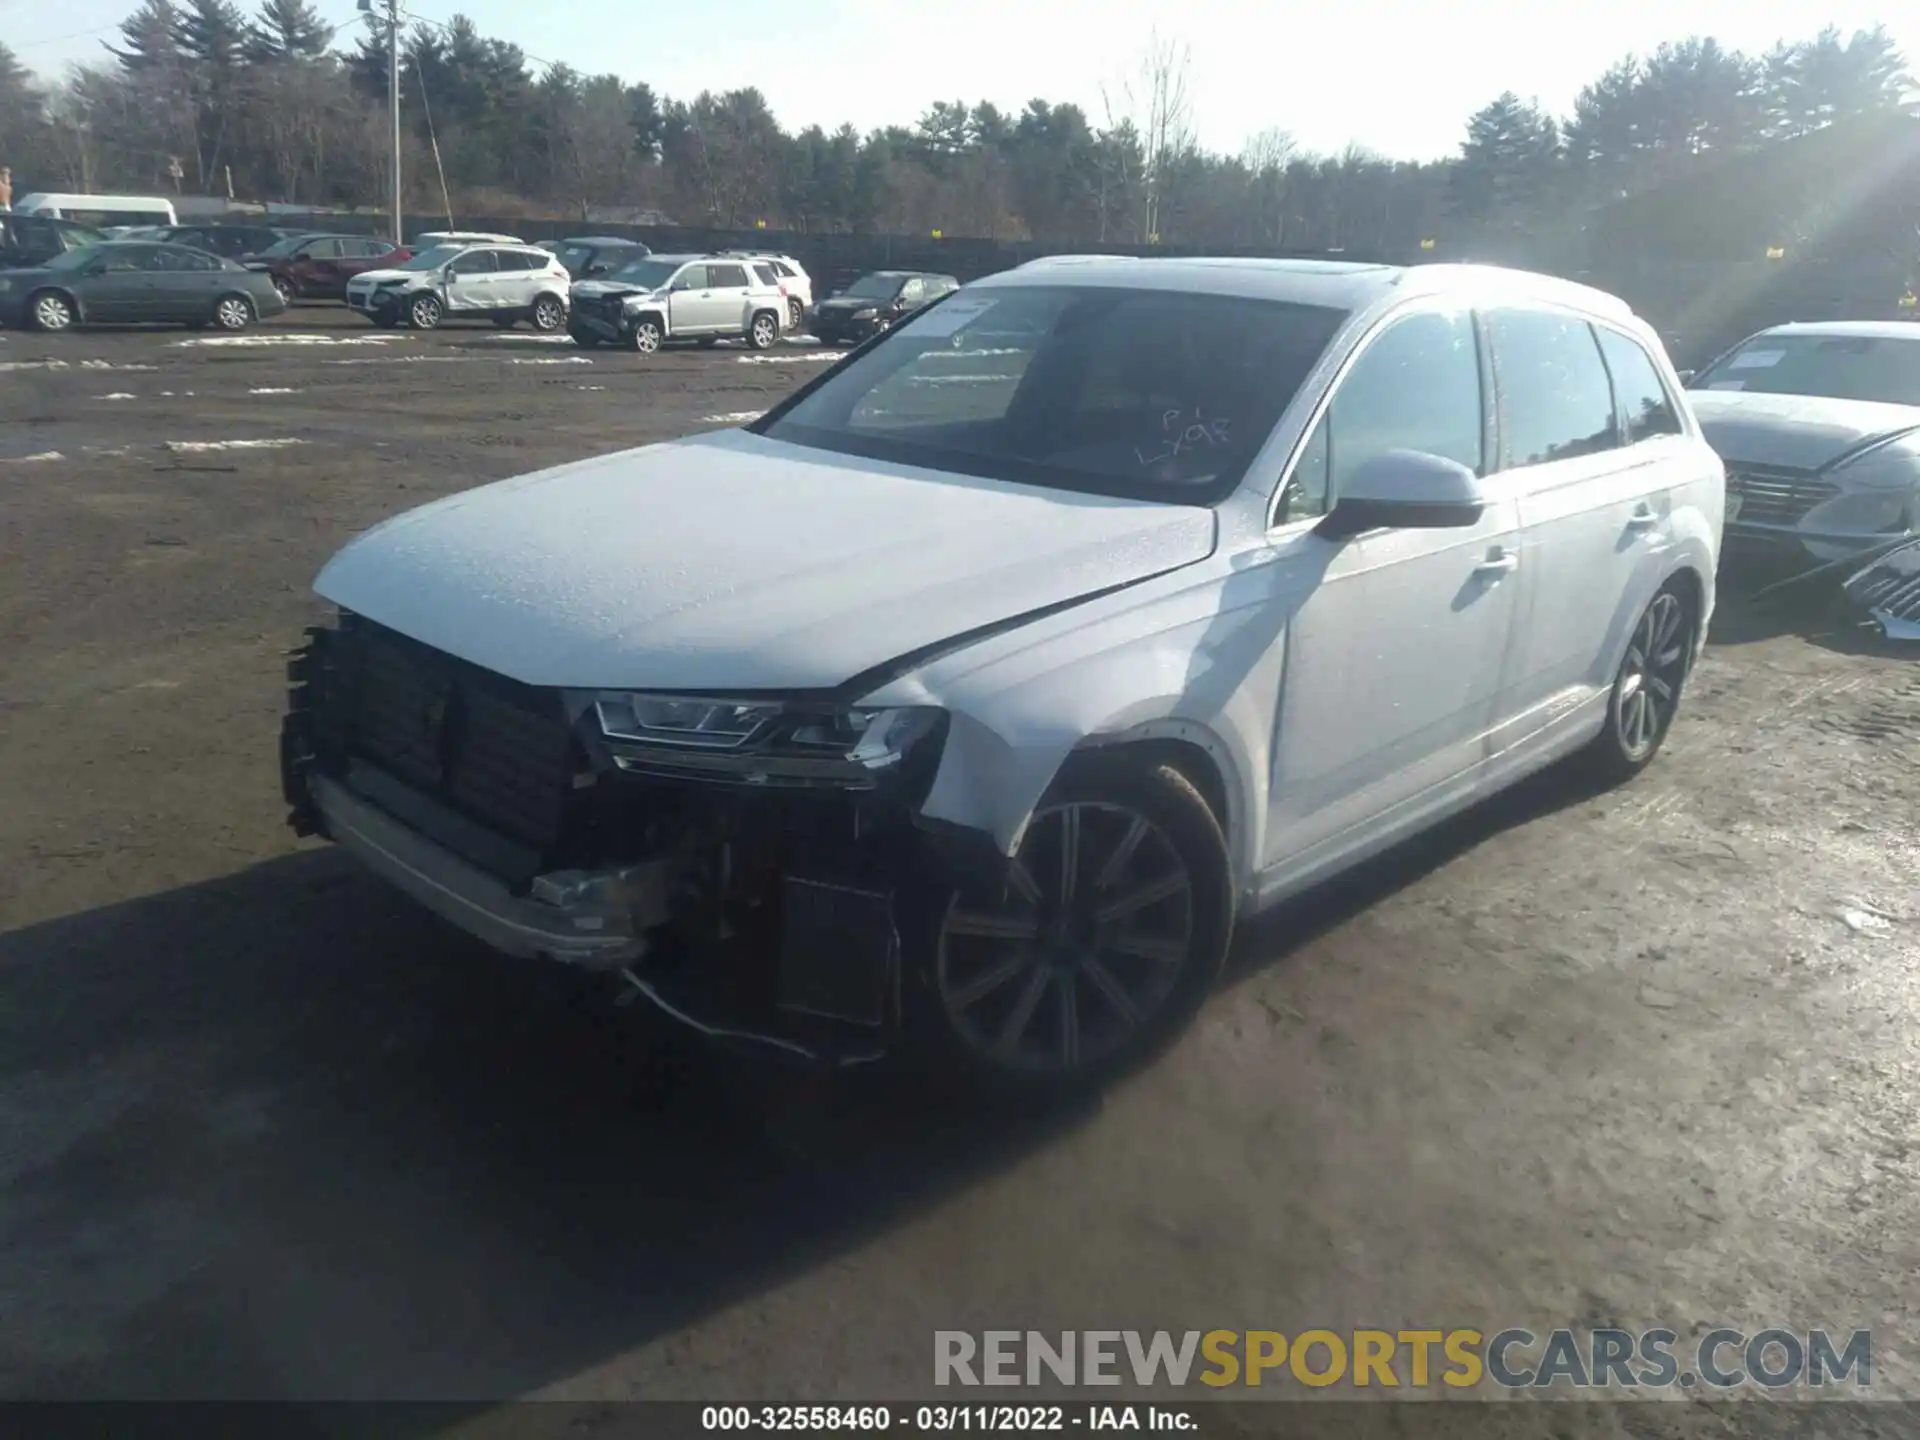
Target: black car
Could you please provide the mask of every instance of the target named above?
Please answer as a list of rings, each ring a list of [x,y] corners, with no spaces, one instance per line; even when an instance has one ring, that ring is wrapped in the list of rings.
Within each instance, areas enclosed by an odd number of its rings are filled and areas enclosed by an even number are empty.
[[[0,268],[16,268],[38,266],[66,252],[101,243],[105,237],[95,230],[77,223],[56,218],[0,212]]]
[[[817,304],[812,321],[813,333],[827,344],[854,344],[886,329],[920,307],[959,288],[959,282],[952,276],[920,272],[887,270],[869,273],[841,292]]]
[[[646,258],[652,254],[650,247],[641,242],[617,237],[589,237],[568,238],[546,246],[564,265],[573,280],[606,276],[630,261]]]
[[[229,331],[244,330],[258,318],[279,314],[287,308],[267,275],[251,272],[235,263],[190,247],[142,242],[109,242],[65,252],[38,267],[0,271],[0,324],[56,332],[87,323],[174,322],[197,328],[210,324]]]
[[[205,224],[166,227],[154,234],[139,238],[170,244],[190,246],[224,258],[236,260],[258,254],[285,239],[310,232],[276,227],[253,225]]]

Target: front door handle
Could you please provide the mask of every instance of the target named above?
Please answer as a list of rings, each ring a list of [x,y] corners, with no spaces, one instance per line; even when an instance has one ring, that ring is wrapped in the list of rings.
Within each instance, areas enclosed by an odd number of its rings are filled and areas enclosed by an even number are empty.
[[[1649,507],[1643,504],[1630,515],[1626,523],[1628,530],[1645,530],[1657,524],[1660,517]]]
[[[1484,561],[1474,567],[1473,574],[1479,577],[1493,578],[1515,571],[1519,564],[1519,557],[1512,551],[1501,549],[1490,553]]]

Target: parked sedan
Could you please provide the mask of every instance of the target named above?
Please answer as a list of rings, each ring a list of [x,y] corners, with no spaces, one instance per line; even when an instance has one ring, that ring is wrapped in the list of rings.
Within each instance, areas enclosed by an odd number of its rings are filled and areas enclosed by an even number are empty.
[[[266,274],[287,304],[301,298],[346,300],[348,282],[354,277],[372,270],[394,267],[411,258],[412,251],[382,239],[362,236],[321,234],[290,236],[241,261],[247,269]]]
[[[1652,763],[1671,729],[1712,612],[1724,482],[1656,336],[1618,299],[1562,280],[1479,267],[1093,258],[994,275],[911,317],[753,422],[478,487],[386,521],[332,557],[314,587],[340,610],[296,658],[280,753],[294,828],[333,839],[391,882],[504,952],[579,964],[710,1035],[835,1065],[898,1047],[992,1088],[1046,1092],[1095,1084],[1149,1054],[1195,1013],[1220,972],[1235,923],[1563,757],[1614,783]]]
[[[849,288],[819,303],[814,309],[812,328],[817,337],[827,344],[853,344],[886,329],[920,307],[957,289],[959,283],[952,276],[906,271],[876,271],[862,277]]]
[[[77,324],[167,322],[242,331],[259,318],[281,313],[286,307],[267,277],[194,248],[142,242],[109,242],[63,253],[38,268],[0,272],[0,323],[52,332],[67,330]]]
[[[1920,326],[1901,321],[1803,323],[1775,327],[1750,337],[1690,379],[1690,398],[1704,433],[1728,465],[1727,530],[1730,539],[1754,544],[1799,546],[1821,561],[1837,561],[1920,533]]]

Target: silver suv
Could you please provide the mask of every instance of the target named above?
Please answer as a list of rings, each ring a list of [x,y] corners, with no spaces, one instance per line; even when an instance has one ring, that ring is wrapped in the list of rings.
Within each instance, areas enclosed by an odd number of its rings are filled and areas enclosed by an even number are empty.
[[[615,343],[648,354],[669,340],[690,339],[709,346],[722,338],[744,339],[756,351],[774,346],[786,327],[788,306],[777,273],[762,259],[704,255],[653,255],[631,261],[604,278],[576,282],[571,289],[570,332],[581,347]]]

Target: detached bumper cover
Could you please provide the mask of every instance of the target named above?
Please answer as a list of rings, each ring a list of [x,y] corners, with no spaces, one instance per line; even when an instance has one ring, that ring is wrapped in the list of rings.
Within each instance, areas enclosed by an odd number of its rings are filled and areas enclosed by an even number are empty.
[[[1890,639],[1920,641],[1920,539],[1891,551],[1856,573],[1846,581],[1844,589],[1849,599],[1868,611]]]
[[[498,950],[520,958],[550,958],[600,969],[618,969],[637,958],[644,948],[631,923],[631,912],[620,906],[571,905],[564,907],[511,894],[504,884],[420,836],[323,775],[309,775],[307,782],[327,835],[392,884],[444,918]]]

